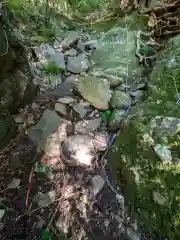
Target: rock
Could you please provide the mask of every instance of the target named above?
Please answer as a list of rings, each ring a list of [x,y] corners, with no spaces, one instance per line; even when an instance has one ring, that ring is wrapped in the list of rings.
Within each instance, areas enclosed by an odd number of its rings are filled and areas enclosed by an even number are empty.
[[[162,138],[167,137],[173,135],[174,135],[180,131],[180,118],[173,117],[169,117],[157,116],[151,120],[151,128],[157,136],[161,137]]]
[[[123,175],[124,186],[123,191],[127,197],[134,205],[134,209],[138,209],[139,216],[143,216],[144,221],[156,227],[152,231],[152,235],[170,239],[180,239],[180,225],[176,223],[179,222],[179,192],[180,186],[179,182],[180,170],[179,165],[174,165],[174,159],[179,159],[179,142],[180,120],[179,122],[180,111],[179,104],[176,104],[178,95],[173,88],[173,83],[177,85],[178,81],[177,72],[179,72],[179,67],[180,61],[179,57],[180,51],[180,37],[175,37],[168,41],[165,45],[163,50],[158,53],[156,63],[150,74],[148,84],[151,89],[148,99],[139,104],[134,107],[138,110],[142,110],[143,115],[136,114],[128,123],[123,126],[123,130],[116,140],[112,150],[109,154],[109,158],[114,173],[120,171]],[[164,160],[164,156],[168,156],[169,161],[172,156],[172,162],[167,163],[160,160],[160,157]],[[159,152],[161,156],[157,156],[154,147],[160,144]],[[117,174],[117,179],[121,179],[120,174]],[[154,209],[158,209],[157,213]]]
[[[65,116],[69,115],[68,114],[68,110],[67,105],[63,104],[64,103],[57,102],[55,105],[55,111],[64,115]]]
[[[13,89],[13,93],[14,92],[18,91],[16,95],[15,93],[14,101],[15,100],[13,104],[14,111],[21,105],[23,105],[29,103],[32,99],[33,95],[33,91],[34,85],[30,79],[21,71],[20,70],[16,70],[11,76],[12,76],[11,88]],[[19,83],[15,83],[17,80],[18,82]],[[34,91],[34,95],[35,97],[35,93]],[[14,84],[13,83],[14,81]]]
[[[54,96],[58,98],[68,96],[72,96],[74,95],[73,91],[75,84],[76,83],[70,82],[65,82],[67,81],[63,82],[59,85],[52,91],[47,95],[52,96]]]
[[[96,175],[95,177],[94,175],[90,181],[90,189],[95,196],[103,189],[105,182],[100,175]]]
[[[55,52],[52,56],[51,54],[50,60],[51,60],[55,63],[58,68],[64,71],[66,68],[64,56],[64,54],[56,51]]]
[[[77,45],[77,49],[81,51],[82,52],[84,52],[85,48],[85,46],[81,39],[79,39]]]
[[[96,49],[98,45],[98,41],[96,40],[90,40],[84,43],[85,48],[90,49]]]
[[[67,128],[71,123],[61,118],[53,111],[51,111],[47,109],[44,113],[39,122],[33,127],[28,130],[28,135],[31,140],[38,149],[42,151],[43,150],[45,154],[51,155],[56,157],[60,155],[60,152],[59,147],[62,141],[66,138],[67,138]]]
[[[78,135],[71,136],[64,140],[61,147],[61,154],[64,161],[67,165],[72,166],[78,165],[87,166],[91,166],[93,161],[95,157],[95,151],[93,143],[93,139],[91,136],[84,134],[76,134]]]
[[[136,88],[137,90],[141,90],[146,88],[147,86],[147,84],[145,83],[139,83]]]
[[[131,103],[131,99],[129,95],[129,94],[119,91],[115,90],[113,93],[110,103],[111,107],[116,108],[126,108],[124,109],[128,108]]]
[[[54,55],[55,53],[55,49],[50,45],[46,43],[44,43],[46,44],[42,43],[39,48],[39,49],[36,50],[36,53],[37,55],[42,54],[45,58],[49,58],[49,57]]]
[[[125,91],[130,89],[130,86],[123,83],[124,84],[119,85],[121,86],[116,87],[116,89],[114,90],[120,91],[127,92]]]
[[[128,227],[130,228],[127,228],[127,234],[129,238],[129,239],[134,240],[140,240],[141,239],[140,235],[136,230],[135,232],[132,228]]]
[[[78,104],[73,105],[73,110],[78,113],[79,116],[82,120],[84,118],[87,113],[87,109],[85,107],[82,103],[78,103]]]
[[[76,57],[68,57],[67,68],[70,72],[74,73],[78,74],[76,73],[81,73],[86,71],[89,67],[89,62],[87,58],[86,59],[85,55],[80,55]]]
[[[9,21],[14,20],[10,18],[9,11],[4,4],[1,7],[1,18],[6,17],[2,21],[6,29],[0,28],[0,66],[0,73],[1,77],[0,82],[0,148],[5,147],[8,142],[14,137],[17,129],[12,117],[13,114],[16,114],[19,108],[23,108],[26,104],[30,104],[33,98],[36,94],[35,87],[32,81],[32,77],[33,78],[29,62],[27,56],[32,57],[32,55],[28,48],[23,45],[21,39],[19,35],[19,31],[13,31],[9,27]]]
[[[75,83],[78,81],[78,77],[80,76],[73,74],[69,74],[71,75],[66,76],[64,81],[66,82]]]
[[[96,118],[98,119],[85,120],[79,121],[74,124],[74,128],[75,132],[80,133],[90,133],[96,131],[100,126],[101,122],[101,118]]]
[[[108,133],[104,131],[105,132],[99,132],[95,133],[93,141],[94,143],[95,148],[100,151],[105,151],[107,149],[109,142],[109,138]]]
[[[67,51],[66,51],[64,55],[67,56],[75,57],[77,55],[77,51],[75,49],[71,49]]]
[[[116,87],[121,84],[122,84],[124,80],[123,79],[123,78],[118,77],[110,75],[105,75],[105,78],[109,80],[110,84],[110,85],[112,88]]]
[[[172,163],[172,157],[171,152],[167,147],[160,144],[156,144],[158,145],[155,145],[154,149],[157,154],[161,160],[162,162],[171,163]]]
[[[92,72],[91,74],[94,76],[107,79],[110,83],[110,87],[114,88],[115,87],[116,87],[124,82],[123,78],[116,76],[112,76],[114,75],[107,74],[101,71],[97,71],[99,72]]]
[[[87,76],[85,77],[80,77],[78,82],[77,84],[77,88],[80,93],[85,100],[86,100],[91,103],[90,104],[96,108],[103,110],[105,110],[109,108],[109,102],[111,97],[110,86],[109,82],[107,80],[99,78],[92,76]]]
[[[126,111],[122,109],[118,110],[120,109],[114,109],[108,123],[108,129],[111,131],[117,131],[121,126],[122,122],[124,119]]]
[[[76,103],[77,100],[75,98],[69,97],[66,97],[62,98],[58,98],[57,102],[65,104],[69,104],[70,105]]]
[[[77,32],[73,31],[71,31],[66,38],[62,41],[62,45],[63,49],[67,49],[72,45],[76,43],[79,38],[79,34]]]
[[[130,92],[129,94],[133,97],[135,102],[139,102],[143,101],[145,96],[145,92],[142,90],[137,90],[134,92]]]

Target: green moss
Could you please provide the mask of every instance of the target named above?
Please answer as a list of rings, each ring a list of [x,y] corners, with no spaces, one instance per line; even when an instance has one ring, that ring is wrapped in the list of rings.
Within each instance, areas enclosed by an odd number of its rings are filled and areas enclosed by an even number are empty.
[[[180,155],[180,130],[179,123],[180,109],[177,103],[177,96],[176,92],[180,90],[180,79],[179,75],[180,69],[180,59],[176,57],[180,55],[180,39],[176,38],[165,46],[165,50],[160,53],[159,57],[150,77],[151,89],[149,99],[139,106],[136,110],[141,109],[144,114],[140,117],[133,112],[136,116],[134,118],[129,115],[130,123],[125,126],[121,134],[118,138],[112,151],[109,158],[113,159],[113,167],[117,172],[117,176],[118,182],[123,189],[128,198],[131,203],[131,212],[139,212],[139,220],[151,229],[154,234],[153,240],[161,237],[165,237],[171,240],[180,239],[180,165],[175,161],[178,160]],[[155,144],[160,144],[164,145],[171,151],[172,159],[171,163],[162,162],[153,149]],[[154,198],[155,193],[159,199]]]
[[[48,74],[55,74],[62,73],[64,70],[57,67],[55,63],[53,61],[49,61],[49,62],[43,65],[43,70]]]
[[[180,235],[180,219],[179,217],[180,207],[179,203],[180,199],[180,165],[168,165],[161,162],[151,146],[149,141],[146,142],[146,135],[150,130],[142,123],[135,121],[125,128],[117,140],[115,146],[118,150],[111,153],[112,154],[111,159],[114,159],[114,167],[118,169],[119,183],[125,192],[132,204],[131,206],[135,213],[139,208],[140,219],[148,226],[152,228],[157,232],[159,232],[159,236],[165,236],[171,239],[179,239]],[[154,202],[152,193],[155,191],[165,198],[165,204],[160,206],[157,202]]]

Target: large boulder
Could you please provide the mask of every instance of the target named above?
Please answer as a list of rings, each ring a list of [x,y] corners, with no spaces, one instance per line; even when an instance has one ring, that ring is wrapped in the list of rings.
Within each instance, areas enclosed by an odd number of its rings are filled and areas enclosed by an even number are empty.
[[[131,203],[131,210],[134,214],[138,213],[139,218],[151,229],[152,235],[152,239],[159,239],[161,237],[173,240],[180,238],[180,219],[179,215],[180,209],[180,155],[180,112],[178,95],[179,87],[178,83],[179,79],[178,75],[180,71],[180,61],[179,57],[180,51],[180,40],[179,36],[167,43],[165,50],[160,53],[155,66],[150,76],[151,93],[148,100],[133,109],[126,124],[116,142],[110,155],[111,163],[113,162],[113,166],[118,172],[117,178],[119,183],[123,188]]]
[[[118,79],[123,79],[127,78],[128,82],[129,83],[135,79],[139,79],[142,75],[142,66],[139,65],[138,59],[135,54],[136,54],[136,40],[137,32],[145,26],[144,22],[144,18],[140,15],[136,16],[128,16],[124,18],[117,21],[114,26],[107,31],[107,29],[101,27],[100,31],[97,34],[99,37],[97,50],[93,52],[93,59],[96,63],[94,64],[94,68],[93,72],[97,71],[101,71],[105,74],[111,75],[120,78]]]

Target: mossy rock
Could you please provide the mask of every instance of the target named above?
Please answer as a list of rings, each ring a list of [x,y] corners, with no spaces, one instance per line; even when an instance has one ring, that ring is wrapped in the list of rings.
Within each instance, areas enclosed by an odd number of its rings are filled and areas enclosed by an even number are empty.
[[[117,181],[124,191],[127,198],[131,204],[131,210],[134,214],[138,213],[139,219],[149,228],[153,234],[153,240],[163,237],[172,240],[180,239],[180,156],[180,110],[176,92],[180,91],[180,60],[178,57],[180,53],[180,38],[175,38],[166,44],[164,51],[161,52],[154,68],[150,76],[150,85],[151,90],[149,98],[143,103],[135,107],[130,115],[128,120],[116,142],[109,156],[111,160],[113,169],[117,172]],[[156,150],[157,144],[165,147],[166,150],[170,152],[172,160],[168,162]]]

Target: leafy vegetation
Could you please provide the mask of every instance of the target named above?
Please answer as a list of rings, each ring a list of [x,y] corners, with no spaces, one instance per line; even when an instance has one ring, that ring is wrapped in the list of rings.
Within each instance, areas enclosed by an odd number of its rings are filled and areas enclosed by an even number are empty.
[[[57,66],[53,61],[49,61],[49,62],[43,65],[43,70],[48,74],[57,74],[62,72],[63,70],[57,67]]]

